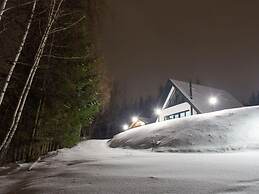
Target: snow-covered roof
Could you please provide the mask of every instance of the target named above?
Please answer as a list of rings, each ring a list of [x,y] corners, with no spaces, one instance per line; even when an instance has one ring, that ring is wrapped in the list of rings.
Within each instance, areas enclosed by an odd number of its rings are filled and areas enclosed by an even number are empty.
[[[218,89],[201,85],[192,83],[192,98],[191,100],[190,93],[190,83],[188,82],[181,81],[170,79],[171,84],[180,90],[180,91],[188,100],[194,107],[198,109],[200,113],[205,113],[226,109],[233,108],[242,107],[243,105],[229,93],[223,90]],[[213,106],[209,103],[209,99],[212,97],[216,97],[218,100],[217,105]]]

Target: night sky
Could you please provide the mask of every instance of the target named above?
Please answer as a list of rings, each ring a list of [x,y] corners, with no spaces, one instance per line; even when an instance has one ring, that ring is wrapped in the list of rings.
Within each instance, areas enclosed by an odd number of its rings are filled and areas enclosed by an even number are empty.
[[[108,9],[105,24],[103,27],[102,39],[101,43],[104,57],[109,70],[116,79],[124,83],[127,93],[130,98],[135,98],[144,95],[154,94],[160,85],[165,83],[168,78],[172,78],[182,80],[199,79],[203,84],[227,90],[240,100],[247,99],[253,91],[259,91],[259,0],[180,0],[106,0]]]

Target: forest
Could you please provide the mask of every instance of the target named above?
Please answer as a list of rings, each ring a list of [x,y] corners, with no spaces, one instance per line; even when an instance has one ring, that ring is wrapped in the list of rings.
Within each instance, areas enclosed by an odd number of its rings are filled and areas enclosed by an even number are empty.
[[[27,161],[34,161],[48,152],[61,148],[75,146],[81,139],[100,138],[110,138],[121,131],[122,122],[127,122],[131,115],[137,113],[143,116],[152,117],[152,106],[158,99],[153,97],[141,98],[132,102],[120,101],[121,95],[124,91],[120,85],[107,74],[103,57],[97,52],[98,32],[101,17],[105,15],[104,9],[105,5],[102,0],[82,0],[78,1],[66,0],[19,0],[3,0],[0,15],[0,87],[1,91],[0,102],[0,158],[2,162]]]
[[[96,117],[103,109],[109,95],[105,85],[105,78],[102,57],[96,53],[96,35],[98,20],[102,12],[101,1],[91,0],[80,0],[76,1],[70,0],[5,0],[1,2],[0,19],[0,91],[0,157],[1,161],[15,161],[20,160],[31,161],[50,151],[65,147],[70,147],[79,142],[81,138],[90,138],[93,133],[92,124]]]

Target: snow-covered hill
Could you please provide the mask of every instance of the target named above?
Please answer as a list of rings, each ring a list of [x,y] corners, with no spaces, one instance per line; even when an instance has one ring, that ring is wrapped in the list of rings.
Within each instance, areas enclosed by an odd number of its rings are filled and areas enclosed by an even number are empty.
[[[115,136],[110,142],[110,147],[121,147],[139,149],[145,149],[155,147],[155,151],[173,151],[177,152],[184,151],[223,151],[241,149],[252,149],[259,148],[259,106],[254,107],[249,107],[225,110],[211,113],[203,114],[181,119],[167,121],[148,125],[126,131]]]

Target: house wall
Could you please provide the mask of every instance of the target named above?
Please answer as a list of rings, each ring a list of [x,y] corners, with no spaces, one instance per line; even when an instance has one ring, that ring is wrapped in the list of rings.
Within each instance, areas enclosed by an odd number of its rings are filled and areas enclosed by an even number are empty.
[[[159,117],[158,121],[161,121],[173,119],[186,117],[191,116],[191,105],[187,102],[183,102],[185,103],[180,104],[167,108],[162,109],[161,113]],[[193,108],[193,115],[197,114],[197,113]]]

